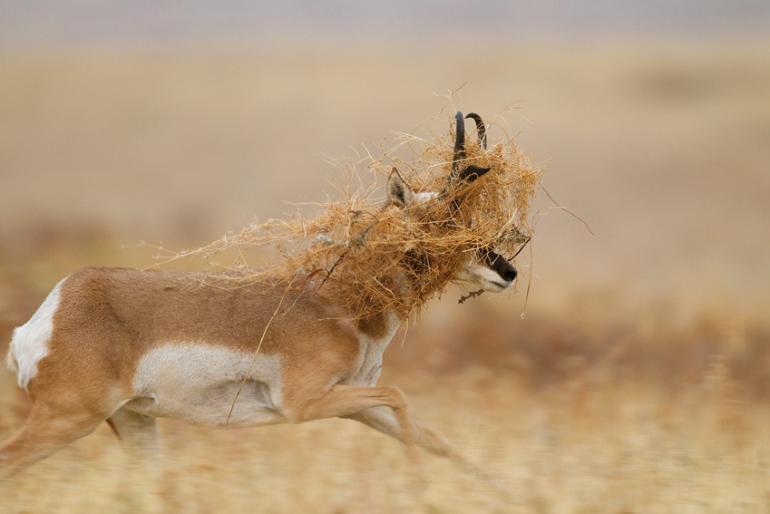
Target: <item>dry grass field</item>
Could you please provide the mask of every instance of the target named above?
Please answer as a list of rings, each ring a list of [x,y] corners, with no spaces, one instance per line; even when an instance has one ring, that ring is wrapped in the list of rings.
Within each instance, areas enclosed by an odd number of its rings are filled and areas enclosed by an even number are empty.
[[[443,432],[469,458],[496,476],[507,495],[427,453],[420,461],[423,488],[415,487],[412,467],[399,444],[350,421],[330,420],[303,425],[214,431],[164,420],[161,427],[165,448],[156,471],[126,460],[107,426],[0,487],[1,513],[169,512],[200,513],[564,513],[587,514],[700,513],[770,513],[770,236],[770,44],[653,45],[642,42],[619,47],[593,46],[514,48],[492,43],[482,55],[470,46],[453,56],[441,47],[292,50],[217,54],[112,51],[39,55],[0,53],[0,341],[4,350],[13,327],[27,319],[56,280],[84,264],[148,266],[154,253],[136,244],[142,240],[178,248],[202,244],[252,219],[282,215],[294,209],[284,201],[314,201],[333,193],[334,163],[380,145],[393,129],[422,134],[443,131],[450,104],[439,95],[468,81],[454,97],[459,108],[494,114],[492,132],[510,130],[536,163],[544,165],[547,190],[588,222],[594,235],[540,194],[532,255],[520,258],[521,282],[514,293],[456,305],[457,292],[449,292],[393,343],[386,357],[382,382],[402,386],[418,418]],[[0,372],[0,438],[9,435],[22,421],[29,403],[8,372]],[[529,279],[533,286],[524,317],[524,295]]]

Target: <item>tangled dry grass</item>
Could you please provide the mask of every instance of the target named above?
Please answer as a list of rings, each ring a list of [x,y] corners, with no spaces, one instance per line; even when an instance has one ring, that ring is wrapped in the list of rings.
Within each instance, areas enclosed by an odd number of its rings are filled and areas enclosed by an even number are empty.
[[[216,282],[217,287],[239,287],[245,283],[272,282],[303,290],[320,291],[340,305],[345,305],[352,318],[359,319],[387,311],[397,313],[403,320],[415,314],[425,302],[443,291],[471,256],[490,248],[511,259],[530,238],[529,208],[539,177],[511,138],[488,149],[481,141],[467,141],[461,159],[454,155],[454,133],[430,141],[408,136],[412,143],[422,146],[415,160],[395,162],[371,159],[368,167],[375,175],[400,174],[399,168],[405,170],[405,179],[416,192],[441,192],[430,200],[406,206],[406,211],[392,202],[375,199],[378,189],[371,187],[348,193],[347,198],[323,204],[320,214],[310,219],[299,216],[289,220],[272,219],[264,223],[255,223],[197,249],[176,254],[173,259],[201,256],[211,262],[223,253],[235,250],[242,255],[244,251],[268,247],[283,255],[277,264],[257,269],[242,265],[226,269],[229,273],[213,276],[201,275],[203,281]],[[472,165],[490,170],[475,181],[457,179],[456,171]]]

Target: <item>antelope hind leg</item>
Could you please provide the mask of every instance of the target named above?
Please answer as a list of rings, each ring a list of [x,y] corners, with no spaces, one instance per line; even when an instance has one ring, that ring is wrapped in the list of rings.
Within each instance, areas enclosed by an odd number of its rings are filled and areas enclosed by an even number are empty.
[[[10,477],[33,463],[46,457],[74,441],[91,433],[104,419],[87,411],[79,411],[63,412],[58,409],[53,409],[40,405],[35,405],[24,424],[13,436],[0,447],[0,478]]]
[[[132,412],[124,407],[115,412],[107,421],[113,430],[128,454],[138,459],[154,459],[160,449],[158,426],[155,418]]]

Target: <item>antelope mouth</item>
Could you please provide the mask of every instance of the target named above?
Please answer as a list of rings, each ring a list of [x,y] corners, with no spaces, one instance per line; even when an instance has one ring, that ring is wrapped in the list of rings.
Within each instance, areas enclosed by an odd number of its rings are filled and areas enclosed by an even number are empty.
[[[491,281],[490,283],[497,287],[501,290],[504,290],[508,288],[512,285],[512,281],[508,282]]]

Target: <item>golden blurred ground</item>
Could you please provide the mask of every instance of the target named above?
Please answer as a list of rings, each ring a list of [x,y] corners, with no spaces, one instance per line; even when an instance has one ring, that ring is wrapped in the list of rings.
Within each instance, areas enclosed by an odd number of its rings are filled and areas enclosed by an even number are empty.
[[[770,513],[770,326],[765,318],[770,302],[770,239],[767,235],[770,189],[770,46],[756,43],[658,44],[528,47],[476,42],[453,54],[438,44],[357,49],[333,47],[275,52],[124,52],[0,55],[0,341],[7,341],[12,327],[26,320],[56,279],[85,264],[147,266],[153,252],[130,246],[142,239],[179,246],[200,244],[257,216],[277,216],[292,209],[283,202],[322,200],[336,171],[327,161],[376,148],[393,129],[419,133],[444,131],[449,102],[432,94],[469,82],[455,97],[458,108],[493,114],[492,140],[501,129],[520,134],[521,147],[546,168],[545,182],[552,195],[589,222],[595,235],[541,197],[534,241],[533,289],[525,320],[521,316],[530,258],[521,259],[522,281],[514,295],[456,305],[451,292],[389,350],[383,381],[402,385],[420,419],[446,433],[460,450],[501,477],[515,501],[501,499],[485,484],[426,454],[421,465],[430,483],[422,495],[409,491],[407,460],[398,445],[349,421],[333,420],[298,426],[226,431],[201,430],[170,421],[162,425],[166,447],[159,482],[134,477],[106,427],[30,471],[0,495],[0,512],[466,512],[604,513],[711,512]],[[5,436],[22,421],[27,402],[7,372],[0,375],[0,435]]]

